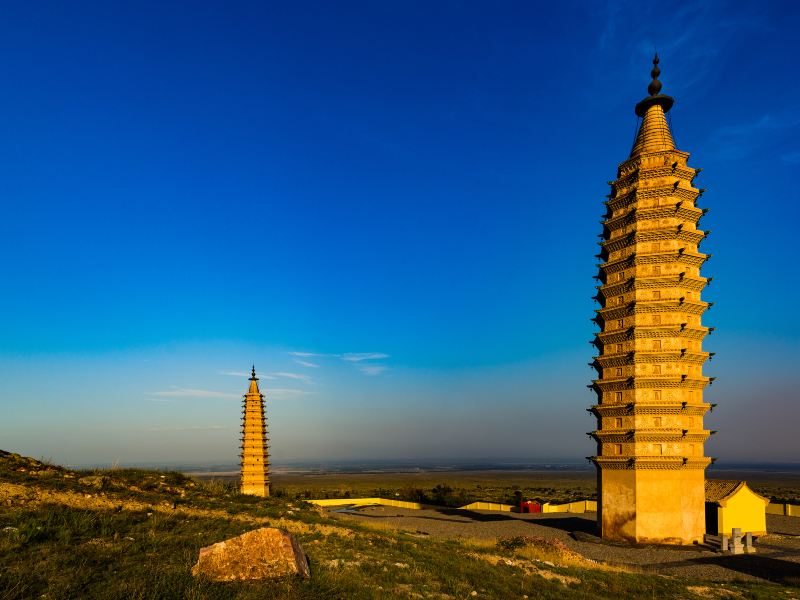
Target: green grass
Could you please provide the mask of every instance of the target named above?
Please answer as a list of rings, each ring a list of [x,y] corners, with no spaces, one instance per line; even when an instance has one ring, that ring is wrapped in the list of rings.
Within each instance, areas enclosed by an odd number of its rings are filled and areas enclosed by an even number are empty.
[[[374,529],[328,517],[309,504],[286,498],[259,499],[238,494],[232,485],[221,482],[200,482],[177,473],[140,470],[73,472],[54,467],[49,475],[32,475],[30,470],[45,470],[29,463],[20,472],[21,458],[0,454],[0,492],[4,484],[24,485],[30,492],[28,499],[16,497],[11,504],[0,504],[0,600],[39,598],[166,599],[367,599],[412,598],[534,598],[691,598],[686,581],[654,575],[582,567],[573,559],[560,560],[557,548],[532,548],[528,540],[488,544],[420,539],[399,531]],[[290,579],[242,583],[215,583],[192,577],[191,570],[201,548],[260,526],[254,519],[279,520],[296,535],[309,556],[312,574],[311,580]],[[725,589],[734,590],[746,598],[771,598],[783,588],[767,584],[725,584]],[[87,502],[87,507],[71,507],[59,502],[41,502],[33,498],[35,492],[60,492]],[[531,568],[495,564],[497,557],[505,557]],[[132,511],[124,505],[143,502],[152,506]],[[542,563],[543,558],[553,561],[554,567]],[[706,583],[713,591],[721,585]],[[566,577],[566,584],[552,577]]]

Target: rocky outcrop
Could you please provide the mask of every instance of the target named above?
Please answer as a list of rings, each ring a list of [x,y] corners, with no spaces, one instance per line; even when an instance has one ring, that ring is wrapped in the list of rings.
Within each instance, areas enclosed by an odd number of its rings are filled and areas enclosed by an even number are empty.
[[[198,560],[192,570],[193,575],[216,581],[230,581],[268,579],[292,576],[310,577],[310,571],[306,555],[297,541],[291,534],[275,528],[261,528],[201,549]]]

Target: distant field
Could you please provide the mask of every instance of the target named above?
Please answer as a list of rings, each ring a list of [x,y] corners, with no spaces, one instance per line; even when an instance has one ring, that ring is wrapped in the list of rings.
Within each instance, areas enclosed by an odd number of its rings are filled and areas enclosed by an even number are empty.
[[[525,499],[558,502],[596,498],[596,478],[593,470],[552,471],[493,471],[442,471],[342,473],[277,473],[272,476],[274,493],[293,498],[391,497],[411,500],[426,501],[451,506],[480,500],[512,503],[518,490]],[[712,470],[707,474],[710,479],[745,479],[754,491],[774,500],[784,502],[800,502],[800,472],[794,471]],[[239,476],[207,474],[201,478],[235,481]]]

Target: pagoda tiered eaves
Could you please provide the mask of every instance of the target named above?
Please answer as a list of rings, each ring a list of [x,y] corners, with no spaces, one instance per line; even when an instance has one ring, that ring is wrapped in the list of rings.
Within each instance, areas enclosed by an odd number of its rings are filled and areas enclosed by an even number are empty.
[[[711,404],[705,402],[696,404],[682,403],[678,404],[666,405],[661,404],[655,405],[640,402],[635,404],[634,403],[599,405],[594,405],[586,410],[598,417],[610,417],[665,414],[696,416],[702,416],[712,408]]]
[[[696,225],[705,213],[702,209],[680,202],[676,202],[670,205],[647,208],[642,208],[619,215],[600,220],[601,224],[607,227],[611,230],[616,230],[628,225],[638,223],[645,220],[676,218]]]
[[[599,244],[596,300],[600,305],[592,319],[600,329],[592,343],[598,351],[591,364],[598,376],[587,386],[597,394],[597,404],[588,410],[597,418],[597,429],[588,434],[597,442],[597,455],[591,458],[598,469],[599,521],[604,539],[689,543],[700,539],[704,531],[704,470],[711,460],[704,455],[704,443],[712,433],[703,427],[703,417],[711,406],[703,401],[703,392],[714,380],[701,372],[712,354],[703,350],[702,343],[711,330],[700,321],[712,305],[700,297],[710,280],[700,274],[701,267],[712,257],[698,249],[709,234],[697,227],[706,210],[696,205],[705,190],[693,186],[699,170],[688,166],[689,153],[676,149],[666,117],[675,100],[660,93],[659,70],[656,57],[648,96],[636,105],[636,113],[642,120],[629,158],[620,163],[606,199]]]
[[[256,375],[253,367],[248,393],[244,395],[242,411],[242,434],[240,438],[241,483],[240,487],[241,493],[261,496],[269,496],[270,492],[269,467],[269,440],[264,405],[264,397],[260,392]]]

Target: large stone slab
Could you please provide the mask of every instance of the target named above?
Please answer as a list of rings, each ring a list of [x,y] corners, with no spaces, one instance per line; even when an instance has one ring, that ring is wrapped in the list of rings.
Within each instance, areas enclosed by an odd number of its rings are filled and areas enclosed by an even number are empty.
[[[207,578],[216,581],[256,580],[292,576],[311,577],[307,558],[299,543],[292,535],[275,528],[261,528],[201,549],[198,560],[191,571],[193,575]]]

